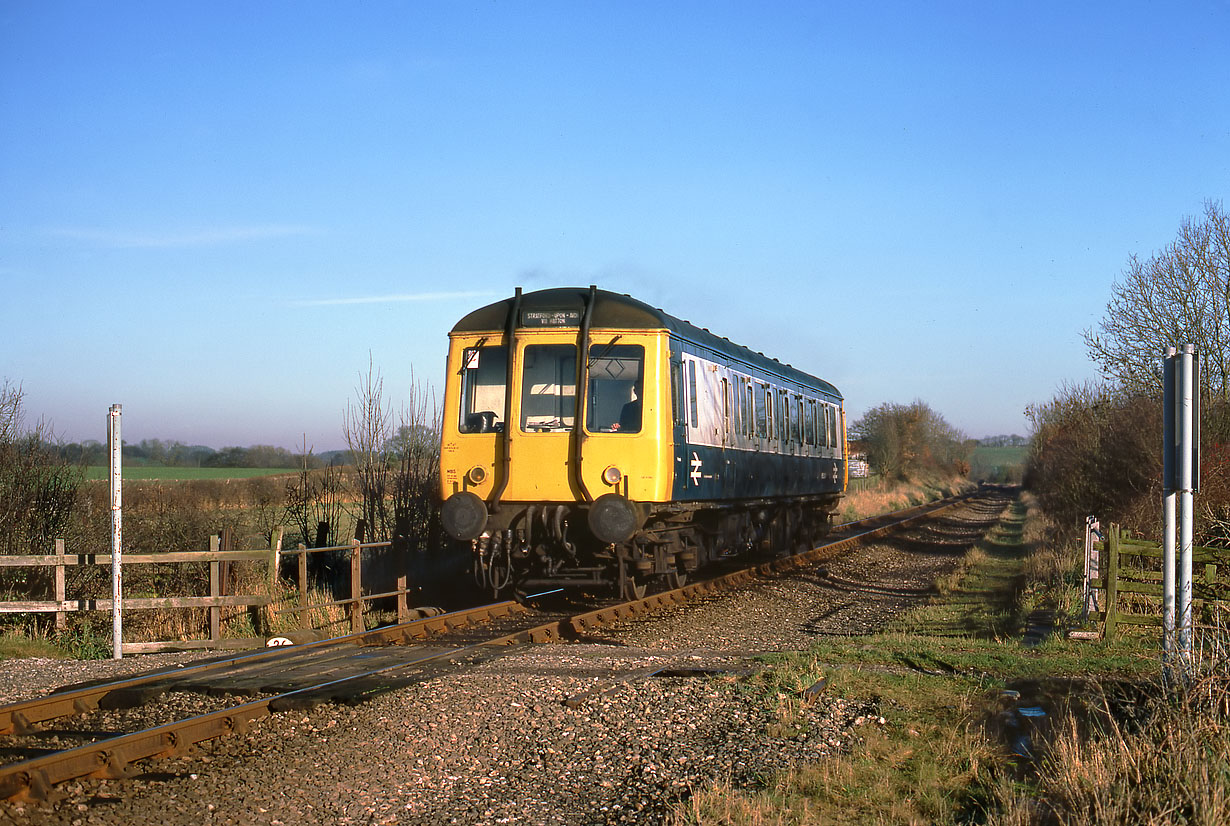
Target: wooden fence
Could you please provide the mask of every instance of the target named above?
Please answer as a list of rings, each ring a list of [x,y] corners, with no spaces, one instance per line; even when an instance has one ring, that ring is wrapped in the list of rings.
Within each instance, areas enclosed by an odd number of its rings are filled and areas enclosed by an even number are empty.
[[[407,578],[404,571],[397,576],[395,590],[378,593],[363,593],[363,559],[365,552],[392,547],[390,542],[363,543],[356,539],[339,547],[282,549],[282,530],[277,529],[268,549],[231,550],[227,535],[211,536],[209,551],[122,554],[122,566],[150,564],[209,564],[210,594],[201,596],[145,597],[121,596],[122,611],[206,608],[208,625],[205,638],[123,643],[122,653],[149,653],[159,651],[209,648],[230,649],[264,646],[267,637],[223,638],[222,609],[228,607],[248,608],[253,613],[255,630],[259,635],[268,633],[270,617],[295,612],[301,629],[311,629],[310,611],[345,605],[350,632],[364,631],[365,607],[375,600],[395,599],[398,622],[404,622],[411,616],[407,601]],[[55,553],[44,555],[0,555],[0,569],[52,568],[54,597],[49,600],[23,600],[0,602],[0,614],[54,613],[56,630],[66,629],[69,612],[111,612],[113,603],[111,598],[74,598],[66,593],[66,570],[75,566],[103,566],[110,572],[111,554],[67,554],[64,540],[55,540]],[[330,552],[347,558],[349,594],[345,599],[309,603],[308,555]],[[256,562],[266,566],[267,593],[260,594],[226,594],[233,577],[227,575],[228,566],[237,562]],[[282,556],[298,556],[295,606],[276,610],[270,608],[280,587],[278,573]]]
[[[1102,610],[1089,612],[1090,619],[1103,622],[1103,638],[1113,639],[1120,625],[1162,628],[1162,565],[1163,549],[1156,543],[1123,536],[1119,525],[1112,523],[1104,542],[1093,543],[1100,556],[1100,575],[1090,580],[1089,585],[1098,596],[1097,606]],[[1230,595],[1230,549],[1201,547],[1193,547],[1193,619],[1197,627],[1213,623],[1213,611]]]

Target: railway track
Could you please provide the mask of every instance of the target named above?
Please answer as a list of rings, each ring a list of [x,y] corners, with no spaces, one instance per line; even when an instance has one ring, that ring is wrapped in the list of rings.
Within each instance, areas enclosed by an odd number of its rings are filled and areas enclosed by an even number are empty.
[[[804,553],[785,556],[631,602],[591,607],[577,613],[574,606],[534,607],[515,602],[497,603],[338,638],[250,653],[100,684],[72,686],[44,697],[0,707],[0,759],[15,761],[0,766],[0,799],[47,799],[57,784],[82,776],[124,778],[134,762],[152,757],[181,755],[194,744],[246,730],[254,721],[277,712],[331,702],[353,703],[498,654],[502,646],[583,638],[606,625],[647,614],[703,596],[744,587],[758,578],[818,563],[933,516],[962,502],[963,496],[835,528],[833,541]],[[187,691],[214,697],[219,708],[123,733],[114,731],[116,715]],[[99,732],[91,717],[110,714]],[[68,717],[82,721],[73,727],[62,724]],[[65,746],[73,738],[90,741]]]

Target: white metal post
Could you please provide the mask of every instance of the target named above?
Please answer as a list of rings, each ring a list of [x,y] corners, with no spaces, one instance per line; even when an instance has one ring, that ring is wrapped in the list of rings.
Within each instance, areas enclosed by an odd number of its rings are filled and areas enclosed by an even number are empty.
[[[111,544],[112,566],[112,593],[113,659],[122,659],[122,561],[121,557],[122,537],[122,449],[121,426],[121,404],[112,404],[108,418]]]
[[[1179,564],[1177,574],[1178,651],[1185,661],[1190,661],[1192,650],[1192,558],[1194,505],[1193,496],[1193,411],[1194,407],[1193,368],[1194,345],[1184,345],[1180,358],[1180,413],[1179,417],[1180,445],[1178,460],[1179,474]]]
[[[1176,493],[1172,490],[1165,492],[1163,502],[1165,529],[1163,543],[1163,650],[1166,655],[1172,655],[1175,649],[1176,595]]]

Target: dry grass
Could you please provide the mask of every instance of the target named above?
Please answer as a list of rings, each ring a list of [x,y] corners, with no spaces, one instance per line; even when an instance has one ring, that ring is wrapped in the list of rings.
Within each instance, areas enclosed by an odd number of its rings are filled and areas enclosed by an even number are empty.
[[[972,485],[967,478],[954,476],[941,478],[923,478],[901,481],[881,480],[870,489],[847,493],[836,516],[838,522],[854,521],[909,507],[956,494],[969,489]]]
[[[1181,691],[1167,692],[1157,685],[1155,697],[1140,699],[1126,707],[1115,708],[1103,698],[1101,707],[1078,709],[1063,722],[1032,782],[1027,785],[1000,785],[997,805],[1001,815],[991,822],[1006,824],[1090,824],[1094,826],[1137,824],[1212,826],[1230,822],[1230,735],[1226,715],[1230,686],[1224,677],[1204,677]]]

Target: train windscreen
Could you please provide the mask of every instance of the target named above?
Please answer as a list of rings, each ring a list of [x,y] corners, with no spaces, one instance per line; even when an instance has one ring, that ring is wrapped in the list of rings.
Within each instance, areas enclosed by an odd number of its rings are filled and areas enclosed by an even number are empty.
[[[485,346],[466,349],[463,355],[459,430],[463,433],[499,432],[503,430],[504,422],[506,389],[507,349],[503,346]]]
[[[576,382],[576,359],[577,349],[574,345],[545,344],[525,346],[521,401],[521,430],[529,432],[551,432],[572,430],[575,419]]]
[[[586,428],[591,432],[639,433],[642,425],[644,347],[638,345],[622,345],[606,344],[591,346],[590,353]]]

